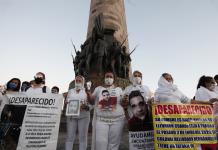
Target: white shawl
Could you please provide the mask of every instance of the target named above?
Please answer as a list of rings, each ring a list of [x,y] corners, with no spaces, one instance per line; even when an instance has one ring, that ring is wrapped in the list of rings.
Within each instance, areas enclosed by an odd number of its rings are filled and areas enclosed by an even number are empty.
[[[183,94],[180,90],[178,90],[177,86],[172,83],[168,82],[165,78],[161,76],[158,82],[158,87],[156,91],[155,92],[154,99],[156,102],[167,103],[186,103],[190,101],[190,99]]]
[[[218,96],[218,94],[216,92],[208,90],[208,89],[202,86],[199,87],[201,88],[198,88],[195,95],[195,99],[197,100],[204,101],[208,101],[213,98],[217,98]]]
[[[177,90],[177,86],[169,82],[163,77],[161,76],[158,82],[158,89],[154,92],[157,94],[175,94],[173,93]]]

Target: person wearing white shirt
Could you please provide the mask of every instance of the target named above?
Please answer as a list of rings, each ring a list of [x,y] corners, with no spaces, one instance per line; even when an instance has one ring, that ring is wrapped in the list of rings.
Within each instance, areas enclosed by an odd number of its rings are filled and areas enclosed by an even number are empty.
[[[173,80],[172,76],[168,73],[163,73],[158,82],[158,87],[156,91],[155,90],[154,99],[155,103],[174,103],[176,104],[189,103],[192,101],[180,91],[174,83],[173,85]]]
[[[70,101],[73,100],[78,100],[80,103],[80,112],[78,116],[67,116],[67,136],[65,146],[65,150],[72,150],[73,148],[74,141],[76,136],[76,132],[78,128],[79,144],[79,150],[86,150],[87,148],[87,144],[88,130],[90,119],[90,110],[88,104],[86,91],[84,87],[85,81],[84,77],[83,77],[79,75],[75,77],[75,88],[69,90],[68,93],[66,100],[66,104],[70,104]]]
[[[41,72],[38,72],[34,77],[34,81],[30,88],[25,92],[33,94],[47,93],[51,93],[50,89],[46,86],[45,85],[45,74]]]
[[[139,71],[134,71],[133,73],[133,77],[131,77],[131,80],[132,84],[126,87],[124,91],[124,95],[128,95],[127,96],[133,91],[140,91],[142,95],[146,101],[151,98],[152,94],[152,93],[149,88],[148,86],[144,85],[142,85],[142,73]]]
[[[9,94],[16,93],[20,91],[21,82],[20,79],[16,78],[13,78],[7,82],[6,86],[6,90],[4,93],[4,95],[0,95],[1,102],[0,107],[0,117],[1,129],[3,129],[1,132],[1,137],[0,142],[3,143],[4,143],[0,149],[2,148],[5,149],[16,149],[18,142],[22,124],[23,123],[18,121],[23,119],[22,114],[24,114],[25,110],[26,109],[18,109],[21,107],[14,105],[7,105],[10,104],[7,94]],[[10,125],[7,124],[10,123]],[[11,132],[6,132],[9,131]]]
[[[215,81],[212,77],[208,76],[202,76],[199,80],[197,87],[197,90],[195,94],[195,98],[192,102],[192,103],[203,104],[211,105],[216,102],[218,101],[218,94],[214,91],[215,87]],[[202,145],[198,145],[197,149],[199,150],[204,149],[216,149],[216,144],[200,144]]]
[[[197,90],[195,94],[195,100],[193,100],[193,103],[203,104],[207,104],[211,105],[215,102],[218,101],[218,94],[214,91],[215,89],[215,81],[212,77],[208,76],[203,76],[201,77],[200,78],[197,86]]]
[[[126,106],[125,112],[126,110],[125,114],[126,113],[131,117],[133,115],[131,109],[130,105],[129,107],[129,102],[128,98],[129,94],[133,91],[140,91],[141,94],[144,98],[145,103],[147,103],[149,107],[149,111],[151,111],[151,104],[150,106],[152,99],[151,100],[152,96],[152,93],[149,88],[148,86],[144,85],[142,85],[142,74],[141,72],[136,70],[136,71],[133,72],[133,75],[130,80],[132,83],[132,84],[126,87],[123,93],[124,97],[123,95],[122,105],[123,105],[125,109]]]
[[[124,119],[125,117],[123,107],[121,106],[122,90],[120,87],[115,87],[114,82],[115,78],[113,73],[109,71],[105,73],[104,78],[104,85],[96,87],[93,93],[89,93],[89,98],[91,102],[95,103],[94,115],[93,120],[93,132],[92,150],[118,150],[119,148],[122,133],[124,124]],[[109,92],[110,96],[108,104],[108,107],[104,107],[104,109],[101,108],[103,107],[99,107],[99,102],[100,102],[105,99],[103,94],[106,90]],[[106,103],[103,104],[107,105]]]

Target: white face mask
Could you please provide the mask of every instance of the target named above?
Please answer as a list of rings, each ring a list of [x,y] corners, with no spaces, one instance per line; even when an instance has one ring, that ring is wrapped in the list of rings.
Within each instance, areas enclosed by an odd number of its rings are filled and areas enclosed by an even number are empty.
[[[114,80],[113,78],[105,78],[104,82],[105,82],[106,85],[112,85]]]
[[[140,77],[133,77],[133,84],[139,84],[137,85],[141,84],[142,78]]]
[[[75,88],[77,89],[81,89],[83,87],[82,83],[75,83]]]
[[[173,82],[173,81],[169,81],[169,82],[172,86]]]

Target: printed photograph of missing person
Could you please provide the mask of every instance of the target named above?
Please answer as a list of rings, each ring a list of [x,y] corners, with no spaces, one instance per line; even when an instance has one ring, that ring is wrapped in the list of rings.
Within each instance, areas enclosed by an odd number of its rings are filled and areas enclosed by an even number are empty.
[[[70,116],[79,116],[80,112],[80,101],[78,100],[70,100],[67,106],[67,112],[66,110],[67,114],[65,115]]]
[[[101,93],[100,99],[98,103],[98,108],[104,111],[108,110],[111,111],[115,109],[116,109],[117,99],[116,97],[111,97],[109,91],[107,90],[103,90]]]
[[[18,142],[23,120],[26,109],[26,105],[12,105],[6,104],[3,109],[1,116],[0,131],[0,149],[7,150],[16,150]]]
[[[148,107],[144,100],[143,96],[141,95],[140,91],[132,91],[129,96],[129,103],[131,108],[130,111],[131,111],[133,115],[128,122],[128,125],[129,131],[144,131],[153,130],[152,119],[152,117],[151,112],[148,111]]]

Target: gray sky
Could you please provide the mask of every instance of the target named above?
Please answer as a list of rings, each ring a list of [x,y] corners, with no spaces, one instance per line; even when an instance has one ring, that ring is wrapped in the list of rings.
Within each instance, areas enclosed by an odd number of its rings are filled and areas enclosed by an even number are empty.
[[[144,84],[148,85],[153,92],[157,87],[157,82],[160,76],[164,72],[168,72],[173,75],[175,82],[183,93],[192,98],[194,95],[198,79],[202,74],[213,76],[218,73],[218,0],[126,0],[126,14],[130,48],[134,48],[136,44],[140,44],[132,56],[132,66],[133,70],[141,70],[143,73],[143,78]],[[74,79],[74,75],[71,55],[72,47],[70,40],[72,38],[77,48],[85,41],[86,37],[88,22],[90,0],[0,0],[0,52],[1,64],[0,62],[1,73],[0,84],[4,84],[13,77],[17,77],[23,80],[32,80],[35,73],[41,71],[45,73],[47,78],[46,80],[49,87],[56,85],[60,87],[62,92],[67,90],[69,82]]]

